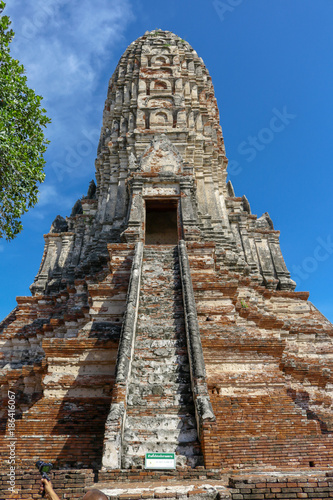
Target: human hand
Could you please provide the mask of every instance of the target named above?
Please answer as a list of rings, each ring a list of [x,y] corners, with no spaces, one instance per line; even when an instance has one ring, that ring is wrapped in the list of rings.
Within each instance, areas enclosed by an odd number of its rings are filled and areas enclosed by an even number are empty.
[[[39,493],[42,495],[45,490],[45,492],[46,498],[49,500],[60,500],[57,494],[54,492],[53,487],[51,482],[44,478],[42,478],[41,481]]]

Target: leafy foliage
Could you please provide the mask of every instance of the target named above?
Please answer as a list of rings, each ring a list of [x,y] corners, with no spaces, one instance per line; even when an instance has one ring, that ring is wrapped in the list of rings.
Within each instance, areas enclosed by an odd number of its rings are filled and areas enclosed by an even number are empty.
[[[9,45],[14,36],[13,30],[9,28],[11,23],[9,17],[1,14],[6,4],[0,0],[0,238],[13,239],[22,229],[21,216],[38,202],[38,184],[45,179],[44,169],[45,162],[43,155],[49,142],[45,139],[43,130],[50,120],[45,114],[45,109],[41,107],[42,98],[27,86],[27,78],[24,74],[24,67],[15,59],[11,57]]]

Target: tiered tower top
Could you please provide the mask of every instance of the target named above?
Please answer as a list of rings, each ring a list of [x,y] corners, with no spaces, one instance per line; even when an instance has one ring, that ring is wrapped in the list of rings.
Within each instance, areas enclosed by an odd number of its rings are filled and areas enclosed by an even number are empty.
[[[64,219],[58,215],[46,237],[46,245],[42,264],[32,288],[33,293],[54,293],[75,279],[96,273],[103,268],[108,257],[107,244],[116,242],[175,243],[181,239],[189,241],[210,241],[219,247],[221,264],[231,271],[251,275],[251,279],[269,288],[293,289],[295,285],[284,263],[279,244],[279,232],[275,230],[267,213],[259,219],[251,213],[249,202],[245,197],[236,198],[230,181],[226,183],[226,171],[227,163],[218,109],[211,78],[202,60],[188,43],[169,31],[154,30],[146,33],[127,48],[110,80],[103,116],[103,124],[96,159],[96,184],[92,181],[86,198],[77,201],[70,217]]]
[[[103,124],[98,152],[97,167],[97,189],[100,193],[108,187],[110,177],[120,170],[127,170],[132,159],[141,157],[155,134],[165,134],[176,147],[182,156],[184,162],[200,171],[207,168],[213,172],[213,181],[223,189],[226,177],[225,170],[227,165],[221,127],[219,123],[219,114],[210,75],[202,60],[191,46],[181,38],[168,31],[155,30],[146,33],[127,48],[110,80],[103,118]],[[105,164],[111,167],[106,169]]]

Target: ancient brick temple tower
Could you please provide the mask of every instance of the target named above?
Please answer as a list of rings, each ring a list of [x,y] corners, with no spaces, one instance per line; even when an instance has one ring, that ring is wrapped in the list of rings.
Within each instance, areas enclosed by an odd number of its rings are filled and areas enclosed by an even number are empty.
[[[110,81],[96,163],[96,185],[92,181],[86,197],[76,202],[70,218],[57,217],[45,239],[45,248],[41,265],[31,289],[32,297],[19,297],[16,309],[1,323],[3,405],[1,414],[2,452],[6,454],[8,388],[16,394],[17,459],[21,468],[29,468],[41,456],[60,468],[123,469],[142,466],[146,451],[176,451],[178,467],[216,469],[325,467],[333,462],[332,374],[333,364],[332,326],[308,300],[307,292],[296,292],[281,253],[278,234],[267,212],[258,219],[245,196],[236,198],[231,182],[226,183],[227,161],[212,82],[204,63],[188,43],[168,31],[147,32],[127,48]]]

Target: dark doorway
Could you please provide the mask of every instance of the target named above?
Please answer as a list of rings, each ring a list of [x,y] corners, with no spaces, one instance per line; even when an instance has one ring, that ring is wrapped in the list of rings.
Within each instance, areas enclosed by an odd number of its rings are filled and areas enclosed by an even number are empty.
[[[156,245],[171,244],[176,245],[178,241],[177,206],[177,200],[146,200],[146,224],[145,245]]]

